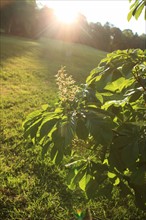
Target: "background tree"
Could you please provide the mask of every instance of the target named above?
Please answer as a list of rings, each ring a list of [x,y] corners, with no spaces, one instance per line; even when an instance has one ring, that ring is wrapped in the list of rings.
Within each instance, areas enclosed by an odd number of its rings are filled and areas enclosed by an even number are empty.
[[[35,0],[33,1],[23,0],[25,1],[12,1],[11,5],[10,3],[4,6],[6,7],[1,8],[1,28],[5,28],[4,29],[7,34],[12,34],[24,36],[29,36],[27,37],[33,36],[34,29],[35,23],[35,11],[36,5]]]
[[[37,8],[35,0],[28,0],[18,1],[15,0],[11,1],[6,1],[5,4],[1,4],[0,12],[1,14],[1,20],[0,27],[1,31],[10,34],[27,37],[40,38],[41,36],[53,38],[71,42],[80,43],[94,47],[98,49],[103,50],[109,52],[113,51],[117,49],[121,49],[138,48],[145,49],[146,47],[145,43],[146,37],[144,34],[142,38],[139,36],[134,36],[131,30],[126,30],[122,31],[118,28],[111,25],[107,22],[104,26],[100,22],[92,23],[88,23],[86,17],[82,14],[78,14],[78,19],[74,24],[70,25],[66,25],[61,23],[57,20],[55,15],[53,9],[46,7],[46,6],[41,9]],[[140,8],[138,5],[137,9],[134,5],[137,5],[139,1],[136,1],[136,3],[132,5],[132,11],[134,6],[135,8],[134,14],[138,9],[139,15],[143,6],[142,3]]]

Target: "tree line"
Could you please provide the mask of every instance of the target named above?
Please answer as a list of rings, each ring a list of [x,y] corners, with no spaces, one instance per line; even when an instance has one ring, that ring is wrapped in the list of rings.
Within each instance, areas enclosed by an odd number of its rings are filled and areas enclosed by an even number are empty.
[[[9,35],[13,35],[25,37],[32,38],[36,39],[42,37],[47,37],[77,43],[88,45],[97,49],[103,50],[109,52],[119,49],[126,49],[135,48],[146,49],[146,33],[139,36],[136,32],[135,34],[129,29],[121,30],[108,22],[103,25],[99,22],[93,23],[94,22],[88,23],[86,17],[82,14],[78,13],[77,21],[73,24],[69,25],[60,23],[55,16],[53,9],[49,8],[45,6],[41,9],[37,7],[35,0],[29,0],[17,1],[13,0],[3,6],[1,4],[0,13],[1,19],[0,28],[1,32]]]

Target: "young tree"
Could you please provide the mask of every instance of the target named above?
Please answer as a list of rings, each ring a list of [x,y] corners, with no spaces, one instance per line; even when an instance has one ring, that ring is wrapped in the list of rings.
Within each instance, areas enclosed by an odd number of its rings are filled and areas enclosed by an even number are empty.
[[[71,158],[66,166],[69,170],[67,181],[70,189],[74,189],[78,186],[85,191],[86,195],[90,198],[103,195],[110,199],[117,188],[119,191],[119,196],[127,196],[130,194],[135,196],[136,205],[140,208],[146,210],[146,116],[146,51],[129,49],[130,50],[119,50],[107,55],[90,74],[87,79],[85,84],[77,87],[71,76],[67,76],[64,67],[57,73],[57,83],[59,90],[59,96],[60,100],[58,106],[52,111],[48,106],[30,114],[24,123],[25,135],[26,139],[29,135],[35,145],[40,144],[42,147],[42,157],[48,151],[50,151],[50,157],[56,164],[60,164],[64,157]],[[75,154],[76,149],[84,153]]]

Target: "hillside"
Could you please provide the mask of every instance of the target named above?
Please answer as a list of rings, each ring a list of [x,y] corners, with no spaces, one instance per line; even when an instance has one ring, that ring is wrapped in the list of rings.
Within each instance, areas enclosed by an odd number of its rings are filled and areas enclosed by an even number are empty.
[[[3,138],[7,140],[7,134],[9,137],[10,133],[6,131],[8,127],[11,127],[10,124],[13,120],[13,125],[14,133],[16,133],[16,129],[21,129],[16,126],[19,118],[20,122],[24,119],[28,111],[31,111],[32,109],[39,108],[41,104],[48,102],[51,104],[57,98],[56,93],[55,75],[61,66],[66,66],[67,72],[73,76],[77,83],[84,82],[87,76],[92,69],[97,66],[98,62],[107,54],[105,53],[83,45],[67,43],[61,41],[53,40],[42,39],[39,41],[32,41],[15,37],[11,38],[2,36],[1,39],[1,92],[2,115],[3,115],[2,123],[5,128],[5,130]],[[9,120],[9,125],[4,123]],[[4,117],[6,121],[4,122]]]
[[[98,62],[105,56],[105,53],[83,45],[74,44],[66,43],[61,41],[41,39],[40,41],[31,41],[23,39],[17,38],[1,37],[1,93],[1,97],[3,112],[3,117],[10,117],[15,119],[19,116],[20,120],[24,118],[24,114],[31,108],[39,108],[41,103],[52,102],[56,97],[56,92],[55,75],[61,66],[66,66],[67,70],[73,77],[78,83],[84,82],[86,77],[93,68],[97,66]],[[16,117],[11,117],[11,113],[13,115],[16,110],[17,112]]]
[[[63,174],[47,159],[44,161],[40,160],[40,148],[35,149],[25,145],[23,139],[22,123],[28,113],[35,109],[39,109],[41,105],[47,103],[52,104],[57,101],[55,75],[62,65],[65,65],[68,71],[78,83],[85,82],[85,78],[93,68],[97,66],[98,62],[107,54],[103,52],[83,45],[66,43],[59,41],[42,39],[39,41],[32,41],[15,37],[9,37],[1,36],[1,61],[0,65],[1,73],[1,99],[0,122],[1,126],[0,130],[1,134],[0,143],[1,147],[0,166],[0,180],[1,184],[0,191],[0,219],[47,219],[51,220],[62,219],[66,219],[67,213],[72,212],[72,206],[77,207],[81,201],[77,199],[79,193],[72,195],[66,188],[63,178]],[[73,205],[71,204],[74,199]]]
[[[57,102],[57,88],[55,82],[55,76],[61,65],[66,66],[67,72],[73,76],[77,83],[84,83],[87,76],[92,69],[97,66],[100,60],[107,55],[105,53],[83,45],[67,43],[60,41],[48,39],[41,39],[38,41],[32,41],[15,37],[0,37],[1,45],[1,57],[0,70],[1,74],[0,89],[1,97],[0,101],[1,105],[0,114],[0,196],[0,219],[7,220],[75,220],[75,211],[84,208],[88,205],[86,196],[80,190],[72,191],[68,189],[66,185],[65,170],[54,165],[47,155],[43,160],[41,154],[41,146],[32,146],[32,143],[25,143],[23,136],[22,124],[28,113],[40,108],[43,104],[48,103],[51,105]],[[99,198],[89,203],[94,220],[101,219],[110,220],[125,219],[143,219],[144,213],[137,209],[133,202],[133,197],[129,197],[128,201],[126,196],[122,201],[115,192],[115,197],[108,200],[105,198]]]

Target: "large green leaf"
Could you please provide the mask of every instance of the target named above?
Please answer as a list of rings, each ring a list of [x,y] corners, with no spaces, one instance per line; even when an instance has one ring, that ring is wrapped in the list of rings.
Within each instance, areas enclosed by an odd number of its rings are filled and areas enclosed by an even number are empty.
[[[111,143],[113,135],[112,128],[113,128],[113,124],[112,120],[108,117],[104,115],[98,114],[100,115],[91,114],[93,113],[88,113],[87,116],[87,126],[91,135],[92,135],[95,140],[97,144],[108,145]]]
[[[113,92],[117,92],[115,91],[121,92],[123,89],[128,87],[132,85],[135,80],[133,78],[127,79],[123,78],[125,77],[120,77],[122,78],[119,78],[116,80],[110,83],[106,83],[108,84],[103,88],[106,90],[112,91]]]
[[[23,127],[26,131],[28,128],[28,127],[32,126],[32,124],[36,122],[36,121],[42,117],[43,113],[42,111],[38,110],[36,111],[35,111],[29,114],[23,124]]]
[[[129,22],[132,16],[134,16],[137,20],[142,12],[142,10],[143,10],[146,3],[145,4],[145,0],[140,0],[142,1],[136,0],[135,1],[130,7],[130,12],[128,14],[127,19]]]
[[[59,130],[61,137],[63,137],[65,141],[65,146],[69,146],[71,144],[72,140],[73,139],[75,135],[76,123],[76,118],[72,116],[73,117],[69,117],[64,120],[61,123],[60,121]]]
[[[144,210],[146,210],[146,163],[139,166],[139,169],[138,169],[134,172],[132,174],[129,181],[129,185],[133,188],[135,193],[136,205],[140,208]]]
[[[131,96],[129,98],[129,102],[135,102],[136,101],[142,96],[143,92],[137,89],[137,90],[134,91],[132,95],[131,93]]]
[[[136,162],[139,157],[139,148],[140,150],[139,142],[140,132],[140,128],[139,126],[134,124],[135,123],[125,123],[118,128],[117,131],[119,134],[113,141],[113,143],[110,154],[109,161],[112,164],[118,169],[122,171],[123,170],[127,168],[131,169],[134,167],[136,167]]]
[[[122,75],[126,78],[128,78],[132,76],[132,70],[135,64],[136,63],[130,61],[125,63],[124,63],[122,67]]]
[[[100,175],[100,174],[95,178],[90,178],[90,179],[87,184],[85,189],[86,191],[86,195],[87,193],[88,198],[92,199],[96,197],[105,196],[110,197],[111,191],[113,187],[111,183],[109,188],[109,184],[107,188],[106,179],[107,181],[107,176],[105,175]]]
[[[133,11],[133,15],[135,12],[135,18],[138,19],[142,12],[144,8],[145,4],[145,2],[144,2],[140,5],[139,6],[136,10],[136,11],[137,12]]]
[[[90,197],[90,199],[95,197],[96,194],[94,193],[97,192],[98,187],[99,187],[95,179],[91,179],[88,183],[86,187],[86,193],[88,197],[89,199]]]
[[[42,121],[42,125],[41,123],[39,134],[40,133],[39,139],[41,140],[44,136],[49,135],[49,133],[53,128],[56,124],[58,120],[58,117],[53,117],[55,118],[51,117],[47,117]]]
[[[142,185],[146,184],[146,164],[144,164],[140,166],[139,169],[132,173],[131,177],[130,178],[131,183],[132,183],[136,185]]]
[[[49,139],[42,147],[42,157],[44,160],[45,155],[47,152],[49,148],[52,143]]]
[[[51,159],[57,164],[59,164],[62,160],[64,155],[65,149],[65,138],[60,135],[58,129],[57,129],[53,132],[52,137],[52,141],[54,144],[54,145],[51,151]]]
[[[81,180],[79,181],[79,185],[82,190],[85,191],[86,187],[86,186],[90,180],[91,176],[89,175],[91,174],[85,173]]]
[[[142,163],[146,163],[146,133],[145,136],[144,135],[142,139],[141,137],[140,143],[140,147],[139,152],[140,150],[139,154],[140,152],[140,160]]]
[[[35,138],[37,134],[39,127],[40,126],[42,122],[42,118],[40,118],[36,120],[35,118],[33,121],[30,121],[34,123],[30,124],[30,126],[28,126],[24,133],[24,137],[27,138],[29,135],[31,138],[31,139]]]
[[[88,137],[89,132],[88,131],[85,122],[86,124],[86,122],[85,118],[78,118],[77,123],[76,129],[76,133],[79,139],[81,139],[86,140]]]
[[[84,161],[80,161],[81,164],[80,165],[73,168],[70,168],[69,173],[67,178],[67,182],[70,189],[75,189],[81,180],[84,176],[86,172],[86,162]]]

